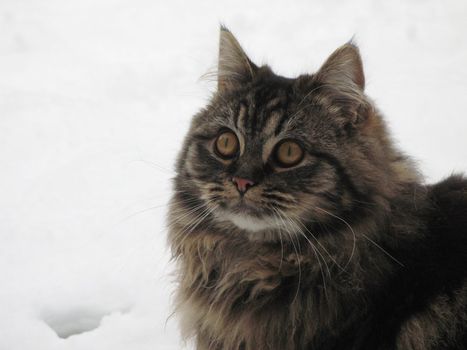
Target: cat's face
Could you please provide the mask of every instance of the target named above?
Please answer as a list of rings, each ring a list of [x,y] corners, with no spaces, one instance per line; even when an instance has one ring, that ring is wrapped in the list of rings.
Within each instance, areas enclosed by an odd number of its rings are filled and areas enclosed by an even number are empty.
[[[303,100],[306,92],[297,88],[295,82],[286,80],[271,81],[266,77],[264,82],[218,99],[203,113],[195,119],[191,142],[186,153],[185,168],[203,201],[216,208],[213,213],[218,219],[229,220],[242,229],[257,231],[274,227],[287,217],[297,219],[320,214],[318,210],[309,210],[314,207],[324,210],[332,210],[344,200],[337,167],[329,160],[335,158],[333,151],[337,141],[336,129],[330,122],[323,106],[317,101]]]
[[[374,175],[366,155],[368,141],[356,127],[368,112],[363,93],[363,74],[358,50],[352,45],[346,45],[334,53],[317,74],[288,79],[277,76],[267,67],[258,68],[249,60],[230,33],[224,30],[221,34],[218,91],[209,105],[195,117],[179,160],[175,199],[184,209],[202,212],[205,217],[218,222],[229,223],[245,231],[254,232],[279,229],[292,232],[304,228],[303,222],[320,222],[348,210],[365,189],[362,182],[366,177]],[[358,173],[366,168],[369,174]]]

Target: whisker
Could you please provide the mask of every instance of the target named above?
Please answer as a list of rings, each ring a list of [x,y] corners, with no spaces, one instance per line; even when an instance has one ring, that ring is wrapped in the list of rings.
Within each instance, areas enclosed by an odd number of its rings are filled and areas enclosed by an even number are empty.
[[[184,235],[184,236],[177,246],[175,247],[174,251],[178,251],[183,244],[186,238],[190,236],[190,235],[199,224],[216,209],[216,206],[210,208],[208,207],[207,207],[198,215],[187,225],[186,225],[182,231],[178,232],[178,235]]]
[[[353,237],[353,244],[351,253],[349,258],[343,268],[345,270],[350,263],[354,255],[356,248],[356,240],[357,238],[355,232],[351,226],[347,221],[340,217],[331,213],[328,211],[323,209],[316,206],[314,206],[314,208],[323,212],[341,221],[342,222],[349,228],[352,233]]]
[[[405,267],[405,265],[393,256],[378,244],[373,240],[366,235],[362,233],[362,236],[372,243],[377,247],[390,258],[401,266],[404,267]]]
[[[315,254],[316,257],[319,265],[323,283],[323,287],[326,299],[327,300],[329,300],[327,291],[326,280],[321,262],[319,258],[321,255],[321,258],[327,269],[329,277],[331,277],[331,273],[330,272],[329,267],[325,261],[324,257],[319,252],[315,246],[307,239],[310,244],[310,246]],[[306,238],[305,234],[299,228],[299,232],[302,236]]]
[[[290,232],[285,224],[285,223],[280,212],[275,208],[273,208],[276,212],[279,218],[282,222],[284,224],[284,228],[286,232],[289,236],[290,237],[293,248],[294,248],[297,259],[299,273],[298,276],[298,281],[296,293],[292,302],[293,303],[298,297],[299,292],[301,283],[301,277],[302,277],[300,257],[294,242],[292,234]],[[297,240],[297,244],[299,245],[299,243]]]
[[[175,173],[174,171],[166,168],[154,162],[143,159],[135,159],[137,160],[133,160],[133,162],[140,162],[149,165],[154,168],[163,172],[164,172],[169,175],[174,175]]]
[[[124,222],[130,219],[135,216],[149,211],[161,208],[167,207],[167,204],[163,204],[161,205],[153,206],[137,211],[126,216],[119,221]]]
[[[316,242],[324,251],[328,256],[331,261],[340,269],[343,271],[345,271],[342,267],[332,256],[322,244],[318,239],[306,226],[300,219],[297,215],[293,215],[296,219],[297,223],[299,223],[310,235]],[[305,234],[304,238],[305,237],[308,241],[308,239]],[[310,244],[312,244],[311,241]]]
[[[283,262],[284,256],[284,247],[282,237],[282,232],[279,228],[279,236],[281,247],[281,258],[279,268],[279,270],[281,270]],[[274,221],[278,222],[277,215],[277,214],[273,213]]]
[[[354,254],[356,246],[356,236],[355,232],[348,222],[342,218],[327,211],[321,208],[317,207],[314,208],[320,210],[337,219],[341,221],[347,225],[351,231],[354,237],[354,242],[352,252],[350,257],[348,261],[345,265],[344,268],[346,268],[350,262]],[[361,233],[362,236],[377,247],[378,248],[390,258],[397,263],[403,267],[404,267],[404,264],[402,263],[393,256],[373,240],[363,233]]]
[[[322,277],[324,293],[327,301],[328,299],[329,301],[327,291],[326,280],[323,269],[320,259],[320,255],[327,269],[329,277],[331,277],[331,274],[328,266],[324,258],[314,245],[306,236],[302,230],[298,227],[297,226],[298,232],[298,233],[307,240],[317,259],[320,268],[320,272]],[[289,218],[283,213],[287,220],[294,222]]]

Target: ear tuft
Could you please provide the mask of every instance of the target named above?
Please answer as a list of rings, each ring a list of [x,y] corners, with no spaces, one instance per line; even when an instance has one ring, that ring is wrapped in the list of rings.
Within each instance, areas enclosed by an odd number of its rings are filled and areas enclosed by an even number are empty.
[[[221,92],[237,88],[241,85],[253,79],[257,67],[253,64],[244,51],[237,40],[229,30],[223,25],[221,25],[220,30],[219,52],[218,65],[218,90]]]

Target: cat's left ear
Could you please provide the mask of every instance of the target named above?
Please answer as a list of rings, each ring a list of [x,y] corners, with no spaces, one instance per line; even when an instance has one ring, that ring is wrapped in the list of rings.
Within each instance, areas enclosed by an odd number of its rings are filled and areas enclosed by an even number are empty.
[[[238,88],[242,85],[250,81],[254,78],[257,67],[248,57],[233,34],[225,27],[221,25],[220,32],[218,67],[218,92],[224,92]]]
[[[318,81],[322,84],[323,91],[327,92],[335,104],[341,107],[341,114],[339,119],[346,129],[350,126],[354,127],[367,119],[370,104],[364,94],[365,80],[361,57],[357,46],[350,41],[333,52],[323,65],[315,76]]]
[[[342,46],[332,53],[320,69],[317,75],[320,80],[337,88],[343,88],[344,90],[353,89],[357,89],[364,90],[365,82],[362,60],[357,46],[352,41]]]

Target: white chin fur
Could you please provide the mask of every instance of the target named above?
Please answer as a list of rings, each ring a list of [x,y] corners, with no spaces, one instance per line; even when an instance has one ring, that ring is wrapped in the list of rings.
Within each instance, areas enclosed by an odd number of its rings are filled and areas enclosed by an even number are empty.
[[[232,213],[227,212],[222,214],[222,218],[230,221],[234,224],[239,228],[246,231],[255,232],[263,231],[269,229],[278,228],[279,226],[277,220],[271,217],[267,217],[263,219],[256,218],[251,216]]]

